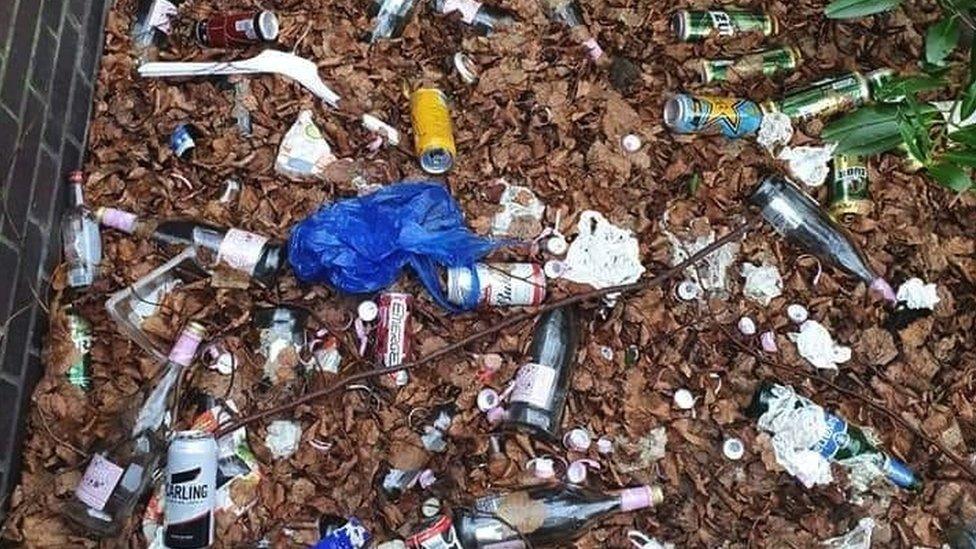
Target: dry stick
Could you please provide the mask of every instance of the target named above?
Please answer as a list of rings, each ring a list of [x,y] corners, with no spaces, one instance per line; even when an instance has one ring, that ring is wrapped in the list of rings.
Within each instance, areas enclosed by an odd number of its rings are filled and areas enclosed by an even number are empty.
[[[874,408],[909,430],[916,436],[928,444],[937,448],[956,465],[962,469],[968,477],[976,481],[976,474],[968,463],[939,441],[928,436],[903,418],[887,408],[858,392],[847,390],[829,380],[814,376],[809,376],[810,379],[823,384],[842,394],[859,400]],[[737,347],[751,355],[759,361],[780,370],[796,373],[794,369],[762,355],[757,351],[745,345],[726,332],[727,338]]]
[[[717,249],[734,240],[743,236],[752,224],[747,222],[692,255],[686,260],[649,280],[594,290],[570,296],[542,306],[531,311],[511,316],[504,320],[484,330],[475,333],[454,343],[445,346],[411,363],[353,374],[326,388],[303,395],[294,401],[252,414],[221,428],[216,432],[216,436],[220,437],[250,423],[272,415],[287,411],[312,400],[331,394],[351,383],[372,377],[395,372],[401,370],[408,370],[424,364],[462,348],[471,343],[553,309],[586,301],[611,294],[624,293],[653,288],[661,285],[703,259]]]

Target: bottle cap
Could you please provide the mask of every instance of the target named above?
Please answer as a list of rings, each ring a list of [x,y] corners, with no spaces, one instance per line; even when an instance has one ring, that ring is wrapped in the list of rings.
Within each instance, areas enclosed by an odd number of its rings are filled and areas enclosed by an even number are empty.
[[[367,300],[360,303],[357,309],[358,318],[364,322],[373,322],[378,316],[379,310],[378,305],[373,301]]]
[[[559,256],[564,255],[568,249],[568,245],[565,238],[561,234],[557,234],[550,237],[546,240],[546,250],[551,254]]]
[[[545,263],[544,268],[544,272],[547,278],[553,279],[562,277],[567,270],[564,262],[556,260],[550,260]]]
[[[422,489],[426,489],[436,482],[437,478],[433,471],[430,469],[426,469],[421,472],[418,478],[418,483]]]
[[[486,412],[486,418],[490,425],[495,425],[499,423],[504,420],[507,415],[505,409],[500,406],[495,407],[490,409]]]
[[[760,339],[761,345],[764,351],[771,353],[777,352],[778,348],[776,342],[776,338],[775,333],[771,331],[768,331],[761,334]]]
[[[499,394],[493,388],[485,388],[480,391],[477,397],[477,405],[480,411],[487,412],[499,406],[500,400]]]
[[[581,484],[586,480],[587,474],[587,466],[582,460],[572,461],[567,468],[566,475],[567,481],[573,484]]]
[[[613,451],[613,442],[609,439],[605,437],[601,437],[596,443],[597,452],[601,454],[611,454]]]
[[[799,304],[790,304],[787,308],[787,315],[790,320],[797,324],[800,324],[807,320],[809,315],[807,309],[803,306]]]
[[[550,458],[535,458],[527,464],[531,469],[535,477],[541,479],[547,479],[555,477],[553,462]]]
[[[453,62],[455,69],[463,81],[467,84],[473,84],[477,82],[479,78],[478,70],[477,67],[470,57],[461,52],[456,52],[453,57]]]
[[[441,508],[441,502],[437,497],[432,497],[427,499],[422,503],[421,508],[421,512],[423,516],[428,518],[432,517],[436,515],[440,512]]]
[[[871,289],[881,293],[885,300],[894,303],[897,301],[896,295],[894,291],[887,281],[879,277],[874,280],[870,285]]]
[[[695,398],[689,390],[682,388],[675,391],[673,398],[675,404],[679,409],[686,410],[693,408],[695,403]]]
[[[739,330],[743,335],[750,336],[756,334],[756,326],[753,320],[747,316],[742,316],[739,320],[737,325]]]
[[[663,501],[663,493],[660,487],[644,485],[632,488],[624,489],[619,493],[621,501],[621,511],[627,512],[650,507],[659,504]]]
[[[742,458],[744,454],[744,444],[739,438],[732,437],[725,440],[723,444],[723,453],[725,457],[731,460],[738,460]]]
[[[700,288],[698,284],[691,280],[683,280],[677,287],[676,291],[679,298],[684,301],[689,301],[697,298],[700,293]]]
[[[579,452],[585,452],[591,446],[591,438],[589,434],[585,429],[579,428],[574,428],[566,433],[563,438],[563,442],[567,449],[573,450]]]
[[[625,151],[632,153],[637,151],[641,148],[642,144],[640,137],[634,134],[628,134],[621,139],[622,146]]]

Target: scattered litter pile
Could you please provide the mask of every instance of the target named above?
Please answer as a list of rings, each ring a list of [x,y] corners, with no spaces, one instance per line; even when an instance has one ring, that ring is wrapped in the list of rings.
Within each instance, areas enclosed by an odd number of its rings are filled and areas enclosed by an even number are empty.
[[[268,414],[219,438],[214,543],[220,547],[307,547],[334,536],[384,543],[453,525],[468,549],[481,520],[506,520],[504,527],[540,535],[542,520],[539,501],[579,502],[575,484],[591,486],[625,513],[599,519],[575,541],[577,547],[806,547],[938,547],[951,526],[976,520],[976,487],[972,467],[976,433],[976,194],[949,194],[892,153],[869,158],[871,209],[847,220],[840,267],[806,244],[822,231],[789,217],[807,206],[786,180],[770,178],[765,196],[755,193],[764,177],[787,169],[752,138],[669,133],[661,112],[696,107],[694,96],[745,97],[757,100],[721,106],[754,118],[719,132],[736,137],[759,131],[760,102],[855,65],[876,79],[875,69],[914,70],[926,28],[937,16],[915,1],[886,16],[841,22],[824,19],[822,2],[749,2],[749,7],[771,15],[762,31],[681,43],[672,25],[691,33],[702,24],[670,2],[592,0],[575,12],[556,0],[504,0],[495,7],[475,2],[374,2],[343,0],[277,0],[274,20],[255,16],[255,38],[193,23],[255,8],[243,0],[186,0],[175,10],[156,10],[171,32],[162,46],[131,39],[137,1],[119,1],[110,14],[84,172],[84,199],[101,220],[101,263],[85,291],[75,291],[63,269],[56,274],[44,355],[46,373],[33,396],[21,483],[13,493],[2,535],[6,543],[43,547],[99,545],[60,514],[82,481],[88,503],[108,496],[85,475],[97,442],[119,435],[119,420],[155,385],[179,377],[174,423],[208,432],[258,412]],[[659,287],[593,300],[515,323],[407,371],[395,368],[570,295],[657,276],[748,220],[754,228]],[[371,206],[309,247],[320,271],[299,283],[285,258],[294,227],[325,207],[342,208],[353,200]],[[397,181],[418,186],[439,173],[451,199],[416,219],[384,212],[385,226],[361,231],[355,254],[336,242],[368,225]],[[156,478],[121,529],[129,547],[162,546],[168,489]],[[330,285],[366,257],[394,281],[383,294],[349,295]],[[823,121],[812,117],[779,134],[779,145],[818,146]],[[779,384],[780,408],[758,423],[746,410],[766,381]],[[164,371],[162,360],[192,318],[207,335],[196,358],[178,342]],[[354,380],[326,398],[288,405],[347,376],[385,367],[389,375]],[[155,64],[153,78],[139,76],[140,60],[211,62],[178,72]],[[445,243],[424,237],[437,228],[466,243],[466,254],[448,255]],[[846,422],[878,451],[858,463]],[[263,40],[312,62],[312,67],[283,54],[232,67],[267,50]],[[189,253],[158,271],[184,248],[157,245],[150,236],[169,227],[169,245],[193,243]],[[748,60],[731,61],[771,43],[773,31],[791,43]],[[537,342],[554,336],[548,325],[572,325],[574,332],[552,347]],[[417,110],[450,110],[445,133]],[[745,75],[745,69],[772,59],[791,66]],[[181,232],[180,216],[214,225]],[[822,205],[828,188],[804,188]],[[113,480],[109,463],[98,478]]]

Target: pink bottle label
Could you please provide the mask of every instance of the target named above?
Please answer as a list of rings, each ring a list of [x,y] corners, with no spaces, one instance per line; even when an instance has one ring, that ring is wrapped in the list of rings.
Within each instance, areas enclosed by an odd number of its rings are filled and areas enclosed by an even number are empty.
[[[102,511],[110,496],[123,474],[123,469],[110,461],[100,454],[95,453],[75,491],[76,497],[91,508]]]
[[[649,507],[653,505],[651,490],[648,486],[639,486],[639,487],[624,489],[619,494],[621,502],[621,510],[625,512],[637,510]]]
[[[264,247],[268,240],[266,237],[238,229],[229,229],[220,244],[218,252],[218,262],[222,262],[235,269],[251,274],[259,261]]]
[[[105,208],[102,213],[101,220],[101,224],[130,234],[134,232],[137,220],[138,219],[136,215],[125,211],[113,208]]]
[[[192,362],[198,348],[201,343],[201,335],[189,330],[184,330],[180,334],[169,355],[169,360],[183,366],[189,366]]]
[[[483,4],[475,0],[448,0],[444,1],[443,14],[450,14],[457,10],[461,13],[463,21],[468,24],[472,24],[477,13]]]
[[[540,408],[548,408],[555,385],[556,375],[556,369],[545,365],[533,363],[527,363],[520,368],[516,377],[514,388],[510,397],[512,402],[522,402]]]

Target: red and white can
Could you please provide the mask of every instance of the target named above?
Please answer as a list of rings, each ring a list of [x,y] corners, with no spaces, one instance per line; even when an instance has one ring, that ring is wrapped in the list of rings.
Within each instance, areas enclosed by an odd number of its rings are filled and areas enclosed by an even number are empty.
[[[450,519],[446,515],[441,515],[426,524],[423,530],[411,536],[407,540],[407,547],[414,549],[464,549],[459,540],[456,532]]]
[[[447,272],[447,297],[450,302],[459,305],[463,305],[477,283],[478,305],[493,307],[516,306],[533,306],[541,304],[546,294],[546,277],[542,267],[534,263],[493,263],[485,264],[479,263],[472,269],[465,267],[449,268]]]
[[[408,294],[390,292],[381,294],[378,301],[379,310],[376,346],[377,354],[384,367],[393,367],[404,363],[410,349],[410,335],[411,315],[410,308],[414,297]],[[409,379],[406,369],[388,374],[398,387],[406,385]]]
[[[213,16],[196,24],[195,31],[196,37],[200,44],[209,47],[221,48],[226,47],[243,46],[275,41],[279,33],[279,22],[274,12],[266,11],[248,12]]]

